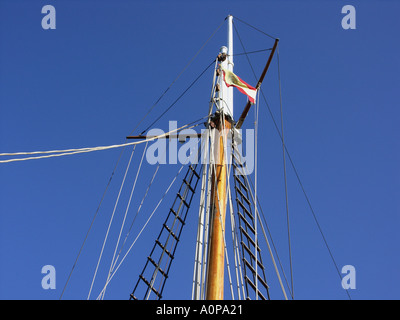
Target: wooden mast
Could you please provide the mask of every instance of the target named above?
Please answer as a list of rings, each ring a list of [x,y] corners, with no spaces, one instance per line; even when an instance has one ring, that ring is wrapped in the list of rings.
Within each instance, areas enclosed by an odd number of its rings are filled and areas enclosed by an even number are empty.
[[[214,160],[216,164],[213,173],[211,191],[211,201],[210,206],[213,213],[210,223],[209,254],[207,261],[208,261],[206,293],[206,300],[222,300],[224,297],[225,242],[224,238],[225,228],[226,204],[226,193],[227,165],[225,159],[231,155],[225,155],[225,150],[224,146],[227,141],[227,134],[231,128],[231,119],[233,119],[233,87],[228,88],[220,76],[219,107],[220,114],[214,119],[215,127],[218,131],[215,138],[212,143],[215,156]],[[233,65],[232,16],[228,16],[228,48],[224,47],[221,48],[221,55],[227,58],[221,60],[221,66],[233,72]]]
[[[217,137],[212,142],[215,156],[214,160],[216,164],[215,169],[212,173],[211,198],[210,208],[213,213],[210,223],[210,227],[209,246],[206,285],[206,300],[222,300],[224,297],[224,275],[225,261],[224,257],[225,251],[224,235],[225,231],[226,195],[227,166],[226,161],[230,155],[225,155],[225,151],[224,144],[227,143],[227,134],[232,127],[233,121],[233,87],[227,87],[220,76],[219,108],[219,112],[213,120],[216,128],[218,130]],[[226,69],[233,72],[233,47],[232,16],[228,16],[228,48],[222,46],[220,55],[222,55],[221,66]],[[271,62],[280,39],[276,39],[267,62],[256,86],[257,91],[260,88]],[[235,126],[238,130],[242,126],[251,106],[250,100],[246,105]]]
[[[227,139],[227,133],[231,126],[230,120],[220,119],[215,121],[219,132],[217,133],[214,142],[214,148],[216,155],[215,159],[216,165],[212,175],[211,198],[211,207],[213,213],[210,230],[211,231],[209,243],[210,243],[208,272],[207,281],[206,300],[222,300],[224,296],[224,273],[225,263],[224,259],[225,249],[224,236],[225,228],[226,206],[226,185],[227,165],[225,161],[225,156],[224,143]]]

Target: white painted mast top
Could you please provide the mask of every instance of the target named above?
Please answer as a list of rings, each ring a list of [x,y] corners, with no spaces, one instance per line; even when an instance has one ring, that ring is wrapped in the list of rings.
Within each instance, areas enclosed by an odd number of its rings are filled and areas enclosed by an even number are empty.
[[[221,76],[220,76],[220,81],[219,86],[220,84],[219,99],[220,97],[219,109],[233,118],[233,87],[227,87]],[[220,52],[227,54],[227,59],[221,62],[221,67],[230,71],[233,72],[233,29],[232,20],[233,18],[230,14],[227,18],[228,22],[227,47],[225,46],[221,47]]]

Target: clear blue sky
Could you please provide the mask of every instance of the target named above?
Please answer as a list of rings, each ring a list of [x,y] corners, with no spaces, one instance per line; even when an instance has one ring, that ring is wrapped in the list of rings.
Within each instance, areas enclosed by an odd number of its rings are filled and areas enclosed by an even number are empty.
[[[11,1],[1,0],[0,5],[0,152],[11,152],[79,148],[122,143],[139,121],[229,13],[280,39],[279,45],[285,134],[286,143],[338,267],[353,265],[356,270],[356,289],[350,291],[352,299],[400,299],[398,288],[400,284],[399,233],[400,212],[399,175],[399,42],[396,35],[400,27],[398,16],[400,5],[398,1],[261,1]],[[115,149],[64,157],[0,164],[0,299],[58,299],[120,153]],[[288,163],[289,206],[293,259],[295,299],[347,299],[338,275],[311,214],[292,169]],[[288,277],[289,275],[281,145],[266,106],[260,103],[259,195]],[[86,299],[108,223],[130,153],[127,149],[115,174],[91,233],[65,292],[64,299]],[[107,289],[106,299],[128,299],[173,198],[174,189]],[[192,208],[164,294],[167,299],[190,299],[198,196]],[[138,134],[158,116],[214,58],[227,38],[224,24],[136,132]],[[207,115],[212,75],[210,70],[155,126],[168,130],[168,120],[175,120],[182,125]],[[116,216],[116,220],[92,297],[96,297],[104,282],[127,201],[142,152],[136,152]],[[179,168],[175,165],[165,165],[161,169],[152,193],[142,209],[144,221]],[[270,48],[273,41],[236,20],[239,33],[248,51]],[[279,121],[279,97],[277,89],[277,62],[275,58],[263,86],[275,117]],[[156,167],[145,164],[131,208],[136,208]],[[356,30],[343,30],[341,7],[350,3],[356,7]],[[56,270],[56,290],[42,290],[41,267],[52,264]],[[52,4],[56,10],[56,30],[43,30],[41,7]],[[244,55],[235,59],[235,72],[249,83],[255,82]],[[282,298],[269,257],[265,257],[273,300]],[[266,52],[252,55],[258,75],[265,61]],[[245,97],[235,92],[237,115],[245,104]],[[235,53],[244,52],[236,38]],[[245,127],[250,127],[254,115],[251,111]],[[136,211],[129,211],[128,225]],[[133,233],[140,231],[136,224]]]

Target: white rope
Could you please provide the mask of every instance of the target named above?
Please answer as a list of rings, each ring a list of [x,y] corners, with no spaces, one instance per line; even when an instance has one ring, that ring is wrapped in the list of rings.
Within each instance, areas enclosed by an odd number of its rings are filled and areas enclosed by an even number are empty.
[[[228,152],[227,147],[228,145],[227,138],[224,133],[223,137],[224,145],[224,152],[225,162],[228,166],[227,175],[227,187],[226,192],[227,196],[227,200],[229,204],[231,223],[232,241],[232,247],[234,255],[235,270],[236,278],[236,282],[238,294],[238,299],[241,300],[240,287],[242,287],[243,293],[243,297],[245,297],[243,282],[243,276],[241,271],[240,256],[238,248],[237,238],[235,232],[235,225],[234,212],[231,193],[230,176],[231,171],[232,167],[232,161],[228,163]],[[223,121],[225,124],[225,118],[223,114]],[[231,138],[233,144],[233,135]],[[239,275],[240,272],[240,277]]]
[[[136,242],[144,230],[156,211],[175,181],[178,176],[186,164],[186,163],[181,166],[181,167],[176,175],[170,184],[162,197],[150,215],[146,222],[133,242],[117,266],[112,274],[109,278],[104,287],[100,293],[97,299],[101,296],[104,290],[105,290],[109,283],[113,278],[116,273]]]
[[[25,155],[44,154],[52,153],[69,152],[85,150],[92,149],[91,147],[86,147],[88,148],[71,149],[59,150],[43,151],[25,152],[7,153],[0,153],[0,156],[10,156]]]
[[[255,129],[255,190],[254,194],[255,193],[254,197],[255,197],[254,203],[255,211],[255,217],[254,221],[255,225],[255,268],[256,274],[255,278],[256,286],[256,300],[258,300],[258,248],[257,227],[257,219],[258,215],[257,204],[257,164],[258,146],[257,142],[258,130],[258,122],[259,100],[259,91],[257,91],[257,101],[255,111],[255,121],[254,125]]]
[[[244,288],[243,278],[240,260],[239,248],[236,230],[236,226],[235,222],[234,213],[231,191],[229,187],[228,192],[230,210],[231,224],[232,238],[235,263],[236,278],[238,294],[238,299],[241,300],[240,287],[242,290],[243,294],[243,298],[246,298]]]
[[[99,265],[101,260],[105,245],[107,241],[109,232],[114,216],[117,205],[119,201],[120,195],[127,175],[136,146],[134,146],[125,172],[116,201],[110,220],[102,247],[95,271],[89,291],[88,295],[87,300],[89,300],[93,286],[97,273]]]
[[[0,163],[7,163],[11,162],[32,160],[63,156],[90,152],[106,150],[123,147],[127,146],[140,144],[146,142],[152,141],[156,139],[162,138],[172,133],[180,130],[188,126],[188,124],[181,127],[160,135],[145,139],[145,140],[127,143],[114,145],[104,146],[92,147],[73,149],[60,150],[42,151],[27,152],[7,153],[1,153],[0,156],[12,156],[23,155],[46,154],[51,154],[47,155],[34,157],[20,158],[16,158],[4,160],[0,160]],[[200,124],[197,124],[187,128],[190,129]]]
[[[230,188],[230,174],[232,166],[232,162],[228,160],[228,143],[226,134],[231,131],[225,128],[225,114],[222,114],[223,130],[224,130],[222,138],[223,138],[224,154],[224,156],[225,166],[229,168],[225,169],[227,171],[226,176],[227,179],[226,184],[226,191],[225,208],[226,208],[228,200],[229,200]],[[232,294],[232,299],[234,299],[233,288],[233,284],[230,273],[229,266],[228,264],[228,272],[230,283],[231,290]],[[227,259],[227,263],[229,263],[227,249],[225,244],[226,255]],[[237,265],[235,260],[234,258],[235,264],[235,270],[237,276]],[[239,301],[240,299],[240,290],[238,293]],[[224,235],[224,245],[225,243],[225,233]],[[231,227],[232,229],[232,225],[231,223]]]
[[[218,58],[216,58],[215,62],[213,79],[209,104],[209,108],[207,126],[208,129],[205,136],[203,149],[203,168],[201,193],[199,209],[198,230],[197,234],[195,258],[194,269],[192,292],[192,299],[197,300],[201,299],[201,294],[204,281],[202,278],[202,270],[205,268],[206,262],[202,255],[207,246],[208,230],[208,206],[205,200],[209,201],[208,190],[210,184],[208,184],[210,177],[207,178],[208,167],[207,162],[207,158],[209,154],[210,126],[212,111],[215,100],[216,86],[215,86],[217,74],[216,70],[218,65]],[[205,210],[207,216],[205,221]],[[206,188],[207,190],[207,198],[206,195]]]
[[[209,248],[208,244],[210,231],[210,213],[211,199],[212,179],[212,175],[214,159],[211,155],[212,153],[213,145],[211,142],[209,152],[210,156],[209,157],[209,165],[207,183],[207,192],[206,197],[207,201],[206,206],[205,227],[204,229],[205,239],[204,246],[203,255],[202,259],[203,263],[201,278],[200,299],[204,301],[205,297],[206,286],[208,271],[207,273],[208,267],[208,258]],[[215,134],[215,130],[211,130],[208,141],[211,141],[211,139],[214,139]]]
[[[170,231],[168,234],[167,238],[164,243],[164,248],[159,259],[159,267],[158,265],[153,273],[151,282],[149,287],[153,287],[156,281],[158,273],[163,268],[160,268],[161,262],[165,253],[169,251],[171,253],[174,246],[174,241],[173,239],[170,243],[170,249],[168,250],[167,248],[169,241],[172,237],[174,231],[175,225],[178,220],[178,215],[175,215],[175,217],[173,220],[172,225],[170,225]],[[185,189],[181,195],[183,197],[180,199],[186,199],[187,195],[190,190],[190,188],[188,184],[185,188]],[[169,263],[173,262],[172,261],[165,261],[164,271],[165,270],[167,270],[168,263]],[[147,294],[146,300],[148,300],[152,291],[150,289]],[[199,149],[197,149],[196,158],[197,159],[199,159],[200,153]],[[158,291],[160,291],[162,283],[162,280],[159,284]],[[191,158],[192,152],[191,152],[188,158],[186,163],[188,163],[190,158]],[[176,229],[175,234],[177,234],[179,226],[177,226],[177,231]],[[178,242],[180,240],[174,239]],[[182,205],[182,201],[181,204],[179,205]],[[176,247],[176,242],[175,245]]]
[[[130,234],[130,232],[133,226],[133,224],[135,220],[141,209],[145,199],[146,199],[148,192],[153,182],[160,167],[160,163],[159,163],[153,175],[151,180],[143,197],[136,213],[135,217],[132,222],[130,227],[120,248],[119,252],[116,258],[114,263],[113,268],[114,269],[116,264],[117,264],[119,257],[126,242]]]
[[[275,271],[283,293],[286,301],[287,300],[288,300],[286,292],[277,266],[271,247],[265,232],[265,230],[261,220],[260,215],[258,215],[259,223],[263,232],[264,238],[266,242],[272,262],[274,266]],[[243,176],[247,181],[247,183],[249,187],[250,195],[253,202],[254,203],[256,202],[255,201],[251,186],[249,182],[249,180],[246,174],[246,172],[242,171],[239,170]],[[247,165],[246,161],[244,164],[245,168],[245,171],[248,171]],[[239,162],[242,163],[244,162]]]
[[[131,191],[128,203],[125,212],[123,220],[115,248],[114,252],[109,271],[107,279],[108,280],[113,269],[116,263],[115,258],[120,240],[121,236],[125,223],[127,215],[131,202],[132,198],[138,178],[146,151],[148,143],[146,143],[143,152],[141,159],[136,175]],[[102,299],[104,299],[105,291],[105,289],[102,296]]]
[[[204,234],[205,224],[204,220],[205,212],[206,195],[207,179],[207,171],[208,167],[207,162],[209,133],[208,129],[204,141],[204,145],[202,146],[203,154],[203,169],[201,187],[200,201],[198,219],[198,223],[196,245],[195,258],[193,275],[192,296],[192,300],[200,300],[201,280],[200,281],[201,274],[201,270],[203,266],[202,255],[204,243]]]

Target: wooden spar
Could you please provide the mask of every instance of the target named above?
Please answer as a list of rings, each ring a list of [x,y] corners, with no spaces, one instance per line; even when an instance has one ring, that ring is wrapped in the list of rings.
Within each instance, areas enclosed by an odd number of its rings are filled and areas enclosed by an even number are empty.
[[[275,39],[274,45],[272,49],[271,53],[264,69],[262,73],[256,86],[256,89],[259,89],[271,63],[272,59],[279,41],[279,39]],[[235,127],[238,129],[240,129],[248,113],[251,106],[251,102],[249,101],[248,101],[237,123]]]
[[[215,169],[212,174],[211,204],[210,205],[213,213],[211,223],[211,232],[209,242],[209,262],[207,275],[206,296],[206,300],[222,300],[224,296],[224,260],[225,248],[224,237],[226,210],[226,189],[227,167],[225,161],[224,141],[227,141],[227,133],[231,129],[231,125],[230,121],[221,119],[215,122],[220,133],[216,133],[216,137],[214,141],[215,159]]]

